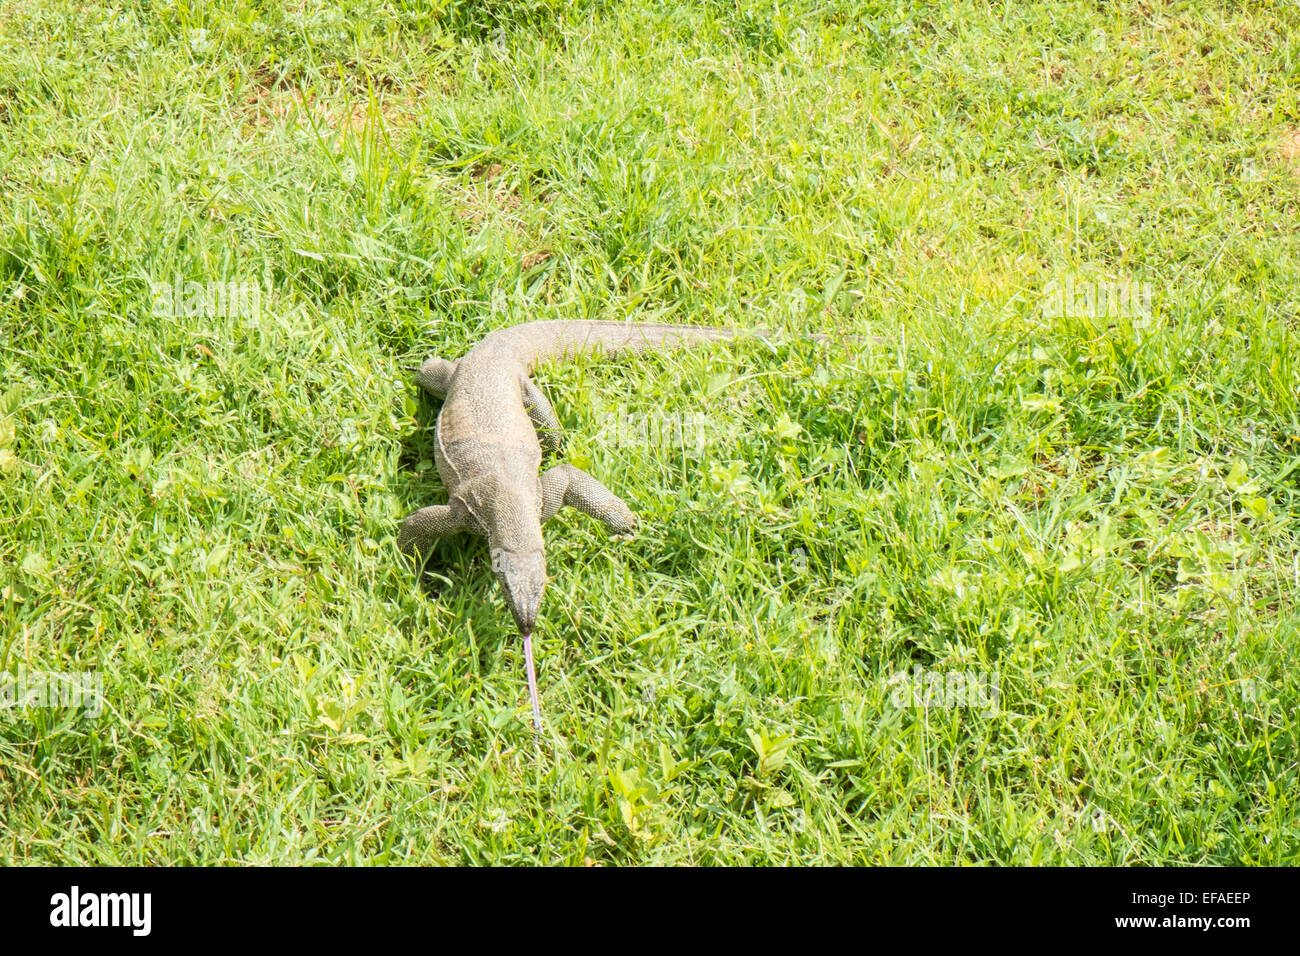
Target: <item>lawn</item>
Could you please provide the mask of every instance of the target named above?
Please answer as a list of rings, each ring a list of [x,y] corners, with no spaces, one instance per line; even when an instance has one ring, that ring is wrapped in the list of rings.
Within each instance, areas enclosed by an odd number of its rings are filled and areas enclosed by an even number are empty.
[[[0,673],[86,675],[102,683],[100,706],[0,708],[0,862],[56,864],[478,863],[617,864],[1279,864],[1300,862],[1296,590],[1300,589],[1300,13],[1292,2],[924,3],[905,0],[347,0],[341,3],[0,0]],[[407,368],[432,353],[457,358],[489,331],[525,320],[641,319],[771,330],[770,340],[538,370],[566,430],[565,459],[593,472],[639,513],[636,538],[616,540],[570,510],[546,526],[551,580],[536,640],[546,736],[534,744],[519,642],[479,539],[447,540],[422,576],[395,547],[402,516],[446,498],[431,459],[437,403],[420,395]]]

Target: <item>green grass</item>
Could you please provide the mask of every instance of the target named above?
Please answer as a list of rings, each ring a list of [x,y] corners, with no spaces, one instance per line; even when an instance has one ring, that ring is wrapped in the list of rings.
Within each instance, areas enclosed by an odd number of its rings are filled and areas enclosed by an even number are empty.
[[[1300,14],[1285,2],[984,4],[840,0],[493,0],[207,4],[1,0],[0,42],[0,669],[101,672],[107,710],[0,710],[0,861],[47,863],[1297,863],[1296,591],[1300,583],[1300,260]],[[403,367],[430,354],[459,355],[491,329],[528,319],[649,317],[792,332],[776,347],[758,344],[540,371],[568,431],[567,456],[627,498],[642,519],[636,540],[618,542],[570,511],[547,527],[551,584],[537,641],[551,741],[534,751],[520,649],[479,542],[448,542],[424,584],[394,547],[401,517],[444,496],[430,458],[435,406],[418,395]],[[235,317],[153,313],[151,282],[256,282],[261,310]],[[997,710],[898,706],[892,674],[996,674]],[[1044,290],[1065,280],[1151,282],[1152,315],[1050,314]],[[683,423],[684,443],[629,438],[627,419]],[[879,344],[800,340],[814,330],[875,337]]]

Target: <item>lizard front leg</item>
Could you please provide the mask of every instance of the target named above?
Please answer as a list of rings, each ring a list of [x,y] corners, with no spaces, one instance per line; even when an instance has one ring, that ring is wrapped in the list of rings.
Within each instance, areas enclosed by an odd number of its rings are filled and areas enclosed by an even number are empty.
[[[545,395],[531,379],[525,376],[521,382],[522,394],[524,405],[535,427],[540,445],[544,450],[559,453],[561,449],[563,438],[561,425],[551,404]]]
[[[543,494],[541,520],[544,524],[565,504],[601,521],[611,533],[631,533],[636,527],[635,515],[626,504],[588,473],[570,464],[559,464],[544,472],[540,477]]]
[[[433,505],[414,512],[403,521],[399,531],[398,545],[402,552],[418,559],[426,558],[431,552],[434,541],[438,538],[464,531],[475,530],[476,526],[472,518],[466,513],[449,505]]]

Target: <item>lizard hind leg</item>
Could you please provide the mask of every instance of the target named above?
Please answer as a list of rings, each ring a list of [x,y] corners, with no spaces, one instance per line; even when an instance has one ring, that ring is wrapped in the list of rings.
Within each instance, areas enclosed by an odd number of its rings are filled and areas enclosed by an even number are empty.
[[[558,464],[541,475],[543,498],[541,519],[544,524],[563,506],[570,506],[601,521],[611,533],[631,533],[636,527],[636,516],[625,503],[591,475],[571,464]]]
[[[523,403],[535,427],[540,445],[544,450],[558,454],[562,451],[563,437],[562,428],[554,409],[545,394],[530,378],[524,377],[521,383]]]
[[[437,398],[441,399],[445,397],[456,368],[457,363],[438,357],[431,357],[424,362],[416,372],[415,378],[418,384],[427,392]]]

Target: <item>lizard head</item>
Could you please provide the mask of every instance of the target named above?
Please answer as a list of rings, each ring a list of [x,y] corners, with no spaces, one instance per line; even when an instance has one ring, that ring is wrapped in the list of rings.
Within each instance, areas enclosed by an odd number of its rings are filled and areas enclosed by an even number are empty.
[[[528,635],[533,631],[547,579],[544,553],[541,549],[518,551],[493,548],[491,553],[493,569],[504,593],[506,602],[521,633]]]

